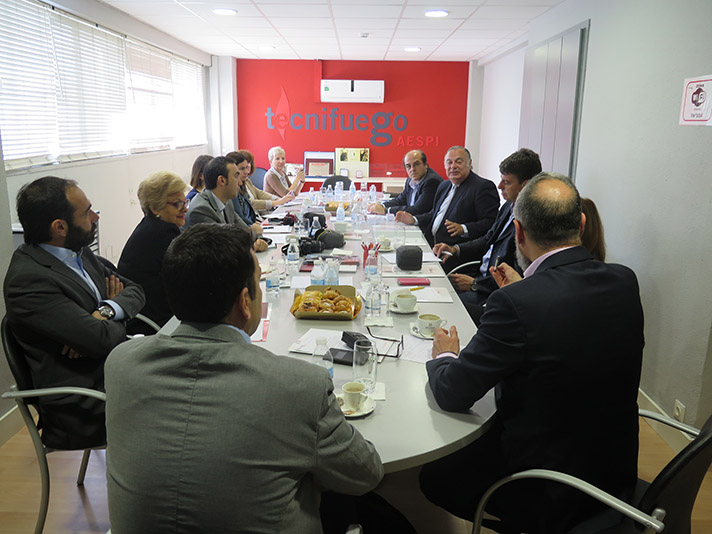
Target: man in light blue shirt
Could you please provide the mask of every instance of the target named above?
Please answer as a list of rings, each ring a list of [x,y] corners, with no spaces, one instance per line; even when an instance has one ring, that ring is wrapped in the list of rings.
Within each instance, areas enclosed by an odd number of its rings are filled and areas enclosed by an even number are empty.
[[[126,339],[125,321],[135,316],[145,304],[143,288],[105,266],[87,246],[95,239],[99,217],[84,193],[74,181],[48,176],[27,184],[20,189],[16,201],[18,217],[23,226],[25,243],[14,252],[4,283],[5,304],[10,327],[26,355],[35,387],[75,386],[103,390],[103,362],[111,349]],[[85,448],[105,443],[103,402],[81,397],[47,398],[40,399],[40,413],[44,422],[43,442],[51,448]]]

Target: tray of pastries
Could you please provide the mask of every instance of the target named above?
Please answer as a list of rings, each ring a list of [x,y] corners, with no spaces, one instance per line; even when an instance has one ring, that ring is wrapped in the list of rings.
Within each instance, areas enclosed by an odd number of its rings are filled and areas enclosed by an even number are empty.
[[[356,294],[355,286],[307,286],[303,293],[299,290],[295,291],[294,301],[290,310],[293,315],[298,319],[339,320],[354,320],[361,308],[361,300]]]

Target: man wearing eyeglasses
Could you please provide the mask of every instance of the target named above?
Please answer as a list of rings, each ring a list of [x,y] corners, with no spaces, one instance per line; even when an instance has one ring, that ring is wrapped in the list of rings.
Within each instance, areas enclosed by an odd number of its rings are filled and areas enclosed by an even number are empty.
[[[405,155],[403,162],[404,167],[408,175],[404,190],[396,197],[381,204],[373,203],[368,206],[369,212],[378,214],[393,213],[400,211],[405,211],[413,215],[417,215],[431,210],[438,186],[443,182],[443,178],[428,166],[427,158],[424,152],[420,150],[412,150]]]
[[[481,177],[472,171],[472,159],[469,151],[463,146],[454,146],[448,149],[444,159],[444,164],[448,179],[439,184],[431,210],[419,215],[414,215],[406,211],[397,211],[395,221],[419,226],[431,247],[436,243],[457,244],[484,235],[494,222],[499,206],[499,198],[496,187],[492,181]]]
[[[9,326],[26,355],[35,388],[71,386],[102,390],[104,385],[103,364],[111,349],[127,339],[125,321],[134,317],[145,306],[144,292],[140,286],[105,266],[88,247],[95,239],[99,217],[84,193],[74,181],[47,175],[20,188],[16,203],[19,220],[23,227],[25,243],[14,252],[4,283],[4,294]],[[39,409],[43,424],[42,440],[47,447],[62,449],[81,449],[105,444],[104,403],[87,397],[60,396],[40,398]]]

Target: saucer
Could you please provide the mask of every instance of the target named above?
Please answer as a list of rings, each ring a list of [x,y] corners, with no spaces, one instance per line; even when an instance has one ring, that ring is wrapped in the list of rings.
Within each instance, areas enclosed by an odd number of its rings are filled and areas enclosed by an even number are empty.
[[[389,305],[389,311],[390,311],[397,314],[410,314],[418,312],[418,306],[417,303],[413,310],[409,311],[403,311],[398,308],[397,305],[392,302]]]
[[[391,252],[395,249],[391,246],[387,247],[382,246],[379,248],[379,252],[388,253],[386,252]]]
[[[347,410],[343,404],[343,394],[336,394],[337,399],[344,415],[347,418],[356,418],[363,417],[368,415],[374,411],[376,406],[376,402],[371,396],[367,396],[358,410],[356,411]]]
[[[426,335],[420,332],[417,326],[417,323],[413,322],[414,323],[410,323],[410,330],[412,335],[421,339],[432,340],[434,339],[434,334],[429,336]]]

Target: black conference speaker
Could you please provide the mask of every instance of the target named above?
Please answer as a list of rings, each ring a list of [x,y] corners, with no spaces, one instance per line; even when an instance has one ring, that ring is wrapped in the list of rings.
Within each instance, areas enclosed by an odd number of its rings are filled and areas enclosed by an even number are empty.
[[[422,260],[423,254],[422,250],[419,246],[409,245],[403,245],[396,250],[396,264],[399,269],[409,271],[419,271],[422,267]]]

